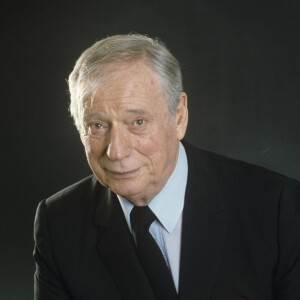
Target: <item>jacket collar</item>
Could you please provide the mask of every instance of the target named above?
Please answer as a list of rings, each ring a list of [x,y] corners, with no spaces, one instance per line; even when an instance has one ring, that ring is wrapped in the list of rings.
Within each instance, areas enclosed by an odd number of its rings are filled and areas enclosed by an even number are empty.
[[[204,299],[210,299],[213,287],[221,261],[227,234],[227,223],[223,198],[216,173],[212,164],[206,153],[189,145],[185,141],[184,145],[187,153],[189,169],[188,174],[188,181],[183,212],[182,237],[179,288],[179,292],[180,300]]]
[[[129,230],[121,207],[116,195],[106,188],[102,188],[101,193],[98,194],[93,223],[99,228],[98,233],[97,250],[99,257],[109,273],[114,282],[117,289],[123,299],[136,299],[155,300],[152,290],[144,272],[138,260],[134,243],[133,238]]]

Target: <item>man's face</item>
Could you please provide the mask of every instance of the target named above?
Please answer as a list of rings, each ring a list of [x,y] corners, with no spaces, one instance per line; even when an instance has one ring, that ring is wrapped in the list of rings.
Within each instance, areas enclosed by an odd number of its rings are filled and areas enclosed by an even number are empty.
[[[176,165],[178,153],[179,142],[184,136],[187,123],[187,116],[186,95],[182,92],[180,104],[177,109],[175,117],[170,117],[160,84],[154,72],[142,62],[115,65],[109,67],[107,75],[103,78],[92,102],[84,107],[84,130],[81,135],[89,164],[100,183],[109,188],[114,192],[131,200],[134,204],[141,205],[149,202],[164,186]]]

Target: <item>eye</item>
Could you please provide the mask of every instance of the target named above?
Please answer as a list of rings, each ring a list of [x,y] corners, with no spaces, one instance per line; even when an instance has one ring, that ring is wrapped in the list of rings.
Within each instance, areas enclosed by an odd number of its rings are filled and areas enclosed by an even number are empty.
[[[88,125],[88,133],[91,137],[96,138],[100,138],[104,135],[105,135],[107,128],[108,127],[103,125],[103,124],[96,122]]]
[[[92,124],[92,125],[95,129],[99,129],[103,127],[100,123],[94,123],[96,124]]]
[[[135,127],[139,127],[143,125],[144,125],[145,121],[144,119],[137,119],[139,120],[135,120],[133,124]]]

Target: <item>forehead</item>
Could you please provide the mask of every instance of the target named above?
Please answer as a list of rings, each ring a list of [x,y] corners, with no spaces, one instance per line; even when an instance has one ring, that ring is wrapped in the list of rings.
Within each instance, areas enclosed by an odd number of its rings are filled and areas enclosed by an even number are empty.
[[[99,86],[96,92],[95,97],[96,99],[104,101],[123,99],[123,100],[136,98],[140,99],[157,97],[158,95],[162,96],[162,90],[160,82],[154,71],[142,61],[137,62],[123,63],[116,63],[108,65],[104,70],[105,74],[100,81]]]

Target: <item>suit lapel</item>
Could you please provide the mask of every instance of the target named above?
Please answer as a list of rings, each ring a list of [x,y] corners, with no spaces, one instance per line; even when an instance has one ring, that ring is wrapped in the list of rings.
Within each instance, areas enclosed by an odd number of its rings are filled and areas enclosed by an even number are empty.
[[[101,203],[100,200],[94,217],[94,224],[99,227],[99,234],[97,246],[97,250],[101,260],[110,274],[119,292],[123,299],[132,299],[155,300],[150,286],[144,272],[141,267],[137,257],[134,242],[125,219],[123,212],[116,195],[106,188],[103,195],[101,195]]]
[[[199,152],[193,155],[193,150],[186,146],[189,167],[188,178],[183,215],[182,235],[179,290],[180,300],[187,300],[198,299],[205,300],[210,299],[214,283],[222,257],[223,250],[226,238],[226,217],[221,194],[216,176],[208,158],[204,155],[199,156]]]

